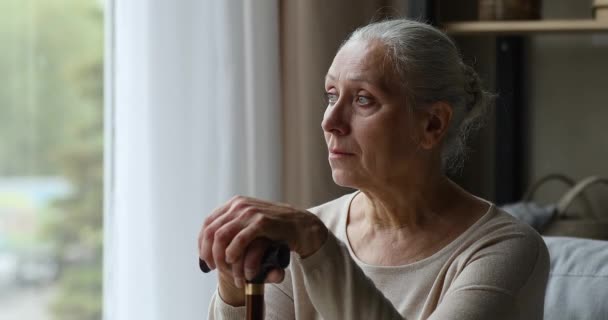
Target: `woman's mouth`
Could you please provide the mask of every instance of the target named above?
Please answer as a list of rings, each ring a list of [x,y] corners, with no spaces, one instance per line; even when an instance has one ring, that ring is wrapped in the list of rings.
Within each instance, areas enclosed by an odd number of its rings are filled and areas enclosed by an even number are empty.
[[[351,153],[341,150],[337,149],[330,149],[329,152],[329,158],[333,159],[344,158],[349,157],[354,155],[355,154]]]

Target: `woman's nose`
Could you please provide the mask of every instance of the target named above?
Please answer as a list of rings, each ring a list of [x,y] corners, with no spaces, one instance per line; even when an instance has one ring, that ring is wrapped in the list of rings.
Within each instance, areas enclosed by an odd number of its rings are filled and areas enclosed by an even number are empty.
[[[322,128],[325,132],[332,133],[338,135],[347,135],[350,131],[349,116],[348,111],[346,107],[341,101],[337,101],[334,105],[329,105],[325,111],[324,116],[322,123]]]

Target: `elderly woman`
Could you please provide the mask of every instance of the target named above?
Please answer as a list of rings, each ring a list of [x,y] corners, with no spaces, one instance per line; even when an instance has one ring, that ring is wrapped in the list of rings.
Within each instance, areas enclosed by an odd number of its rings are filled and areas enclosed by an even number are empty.
[[[322,123],[334,182],[357,191],[308,210],[300,210],[284,204],[243,197],[235,197],[211,213],[205,221],[199,239],[200,257],[219,272],[219,289],[210,304],[209,319],[243,319],[245,312],[244,280],[252,278],[270,241],[286,242],[292,253],[292,262],[288,269],[271,271],[266,280],[266,317],[272,319],[542,319],[544,296],[549,266],[548,252],[541,237],[529,227],[515,220],[491,203],[468,193],[448,178],[444,172],[462,163],[465,137],[477,124],[488,99],[475,72],[463,63],[454,44],[445,34],[426,24],[405,20],[391,20],[368,25],[357,30],[343,43],[326,75],[325,88],[328,102]]]

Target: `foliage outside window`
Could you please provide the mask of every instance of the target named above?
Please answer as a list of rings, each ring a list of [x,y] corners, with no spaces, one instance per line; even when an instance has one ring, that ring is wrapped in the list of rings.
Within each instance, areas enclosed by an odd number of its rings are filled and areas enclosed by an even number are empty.
[[[1,0],[0,5],[0,112],[0,318],[30,320],[47,319],[76,320],[101,319],[102,293],[103,105],[103,1],[94,0]]]

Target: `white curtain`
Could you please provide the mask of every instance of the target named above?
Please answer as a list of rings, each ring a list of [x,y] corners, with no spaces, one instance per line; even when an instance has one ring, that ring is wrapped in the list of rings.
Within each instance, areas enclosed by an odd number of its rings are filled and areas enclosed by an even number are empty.
[[[104,293],[104,320],[205,319],[209,299],[216,286],[216,274],[203,274],[198,269],[197,236],[204,217],[234,194],[243,194],[273,200],[281,200],[281,117],[279,105],[278,0],[182,1],[147,0],[114,1],[107,5],[106,98],[106,155]]]

